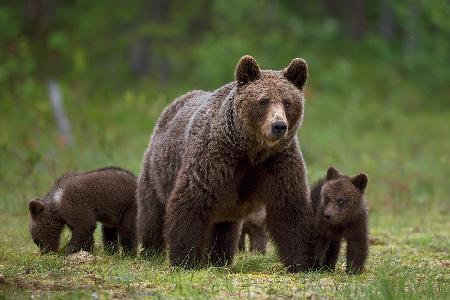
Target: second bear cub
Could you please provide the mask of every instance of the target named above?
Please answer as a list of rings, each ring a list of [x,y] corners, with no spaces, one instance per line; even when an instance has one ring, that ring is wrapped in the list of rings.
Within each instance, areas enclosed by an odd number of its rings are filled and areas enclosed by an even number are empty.
[[[268,238],[266,220],[266,211],[265,207],[261,207],[248,215],[245,219],[242,226],[241,234],[239,242],[239,251],[246,251],[245,238],[247,234],[249,236],[250,246],[250,252],[258,252],[262,254],[266,253]]]
[[[333,167],[329,167],[326,177],[318,181],[311,189],[311,197],[313,209],[315,216],[315,254],[316,258],[315,267],[334,270],[338,257],[342,239],[347,240],[347,264],[346,269],[347,273],[357,273],[363,270],[368,253],[367,206],[364,195],[368,180],[366,174],[361,174],[351,177],[343,175]]]
[[[104,248],[110,252],[116,252],[119,240],[125,254],[134,254],[136,250],[136,221],[137,207],[135,198],[136,178],[131,172],[117,167],[107,167],[80,174],[68,173],[58,178],[50,192],[43,198],[35,198],[29,202],[29,209],[31,217],[30,224],[30,232],[33,240],[42,253],[58,250],[60,237],[64,224],[70,228],[72,235],[66,249],[66,254],[71,254],[81,250],[92,251],[94,243],[93,236],[97,221],[102,223],[102,232]]]

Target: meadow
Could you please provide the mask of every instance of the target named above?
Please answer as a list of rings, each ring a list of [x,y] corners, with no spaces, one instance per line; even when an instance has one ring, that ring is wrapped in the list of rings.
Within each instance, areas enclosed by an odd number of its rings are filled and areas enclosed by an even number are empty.
[[[164,256],[147,259],[106,255],[102,250],[98,229],[96,233],[96,249],[93,255],[81,254],[65,258],[61,253],[40,256],[28,233],[28,202],[33,196],[45,194],[58,176],[68,170],[82,171],[108,165],[118,165],[138,173],[142,156],[159,113],[176,96],[193,88],[180,85],[169,86],[163,89],[150,85],[115,91],[100,91],[87,93],[76,87],[63,85],[63,95],[75,138],[74,146],[64,145],[59,138],[44,86],[34,86],[15,93],[5,93],[0,105],[0,299],[36,297],[51,298],[175,298],[215,298],[400,299],[448,299],[450,295],[450,202],[450,144],[449,111],[443,95],[433,105],[426,94],[393,73],[380,88],[372,82],[373,78],[356,72],[347,80],[346,88],[323,88],[312,75],[308,85],[305,118],[299,133],[300,144],[308,167],[308,178],[311,182],[324,175],[328,166],[333,165],[349,175],[363,170],[369,177],[367,196],[370,212],[370,254],[364,274],[352,276],[345,273],[345,261],[340,259],[336,272],[317,272],[289,274],[281,264],[272,245],[266,256],[241,252],[231,266],[190,271],[172,267]],[[65,230],[64,243],[70,234]],[[358,85],[350,86],[357,79]]]

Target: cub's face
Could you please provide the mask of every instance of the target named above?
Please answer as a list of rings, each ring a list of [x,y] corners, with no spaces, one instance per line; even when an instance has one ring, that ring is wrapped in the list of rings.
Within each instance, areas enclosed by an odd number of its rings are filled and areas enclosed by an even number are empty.
[[[307,65],[303,60],[299,59],[294,60],[283,72],[271,71],[261,71],[253,58],[246,56],[241,59],[236,69],[236,80],[238,84],[237,94],[235,98],[235,108],[240,122],[247,136],[251,137],[261,148],[269,148],[278,144],[282,141],[293,137],[302,121],[304,100],[303,93],[303,89],[307,76]]]
[[[364,174],[360,174],[353,177],[344,176],[337,172],[337,170],[333,168],[337,173],[330,175],[333,171],[328,171],[327,176],[327,180],[322,189],[321,194],[321,204],[319,213],[324,222],[335,225],[344,224],[353,220],[362,212],[366,209],[364,194],[365,188],[367,184],[367,176]]]
[[[31,216],[30,220],[29,229],[31,236],[35,244],[38,246],[41,253],[55,252],[59,249],[60,226],[58,222],[54,218],[49,210],[42,201],[37,198],[34,199],[29,202],[30,217]]]

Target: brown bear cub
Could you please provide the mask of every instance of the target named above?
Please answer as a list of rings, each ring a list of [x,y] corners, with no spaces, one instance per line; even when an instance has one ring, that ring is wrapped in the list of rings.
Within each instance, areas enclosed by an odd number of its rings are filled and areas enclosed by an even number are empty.
[[[243,224],[239,244],[239,251],[246,251],[245,238],[248,235],[250,243],[250,252],[258,252],[264,254],[266,253],[267,243],[268,242],[266,220],[266,211],[264,207],[262,207],[247,216]]]
[[[42,253],[58,250],[60,237],[64,225],[68,226],[72,233],[71,238],[66,249],[66,254],[76,253],[81,250],[92,251],[94,243],[93,236],[97,221],[102,223],[103,244],[106,251],[113,254],[118,248],[118,239],[122,247],[124,254],[135,254],[137,241],[136,234],[136,222],[137,206],[135,198],[136,178],[132,173],[124,169],[116,167],[106,167],[80,174],[74,173],[67,173],[58,178],[50,192],[44,198],[35,198],[29,202],[29,208],[31,219],[29,228],[33,240]]]
[[[315,268],[322,269],[334,270],[338,257],[342,238],[347,240],[347,273],[358,273],[362,271],[368,254],[368,228],[367,219],[368,217],[367,206],[364,194],[368,179],[365,174],[361,174],[351,177],[343,175],[333,167],[329,167],[326,177],[318,181],[311,189],[311,197],[313,209],[315,216],[315,253],[316,255]]]

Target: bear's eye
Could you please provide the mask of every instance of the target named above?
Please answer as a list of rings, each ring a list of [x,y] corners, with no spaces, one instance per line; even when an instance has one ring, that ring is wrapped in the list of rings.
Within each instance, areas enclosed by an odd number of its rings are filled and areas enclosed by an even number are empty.
[[[325,204],[328,204],[330,200],[329,197],[325,197]]]
[[[338,198],[337,201],[338,206],[342,206],[344,203],[344,199],[342,198]]]
[[[286,108],[290,107],[291,104],[289,99],[285,99],[284,98],[283,103]]]
[[[263,107],[267,105],[268,105],[269,101],[269,99],[267,98],[262,98],[261,100],[260,98],[259,105]]]

